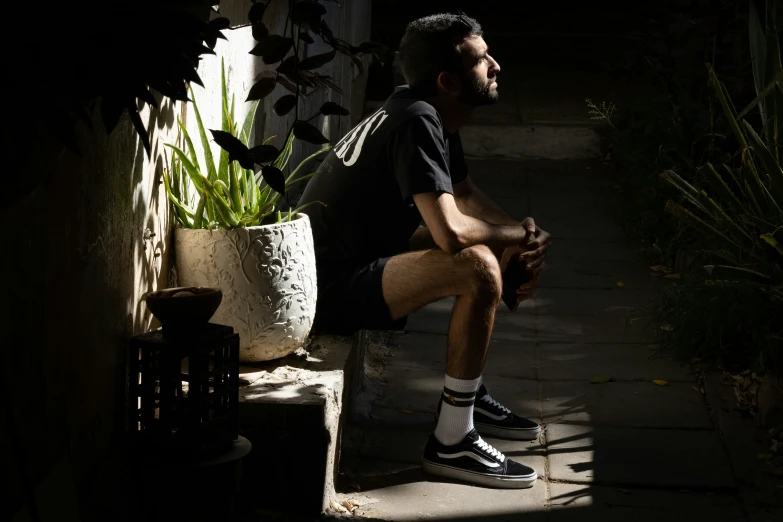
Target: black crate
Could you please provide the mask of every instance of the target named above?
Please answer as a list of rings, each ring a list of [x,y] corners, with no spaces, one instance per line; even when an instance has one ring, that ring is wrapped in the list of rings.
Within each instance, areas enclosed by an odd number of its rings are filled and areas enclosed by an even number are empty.
[[[164,336],[161,329],[134,337],[130,341],[130,433],[137,445],[145,449],[161,451],[170,457],[179,457],[196,460],[229,450],[238,436],[239,335],[234,333],[231,327],[211,323],[194,335]]]

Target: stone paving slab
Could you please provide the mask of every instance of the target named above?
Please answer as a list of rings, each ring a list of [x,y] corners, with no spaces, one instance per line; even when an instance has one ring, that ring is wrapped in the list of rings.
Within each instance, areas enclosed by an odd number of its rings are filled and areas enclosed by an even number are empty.
[[[684,493],[654,490],[640,490],[576,484],[552,483],[550,489],[551,522],[582,522],[586,521],[619,522],[660,522],[666,520],[697,521],[701,520],[720,521],[740,521],[745,519],[738,502],[733,496],[698,493]]]
[[[544,423],[590,424],[605,427],[670,428],[685,429],[712,429],[713,425],[707,414],[702,395],[698,390],[693,390],[690,384],[676,383],[660,386],[650,382],[610,382],[602,384],[593,384],[585,382],[543,382],[541,392]]]
[[[640,291],[628,291],[623,288],[617,288],[609,290],[597,289],[548,288],[540,288],[535,291],[534,297],[520,304],[519,310],[535,308],[536,315],[589,315],[600,313],[624,315],[638,311],[649,305],[652,297],[651,293]]]
[[[690,366],[672,360],[659,354],[659,350],[631,344],[610,344],[550,343],[538,342],[539,366],[539,378],[543,381],[578,381],[587,382],[597,376],[611,376],[614,381],[650,381],[654,379],[660,379],[672,382],[679,381],[696,381]]]
[[[533,488],[518,490],[499,490],[451,482],[428,476],[419,469],[409,469],[398,473],[361,479],[362,493],[378,501],[362,508],[366,517],[380,519],[392,522],[421,520],[487,522],[510,522],[522,519],[533,522],[546,521],[546,488],[541,479]]]
[[[536,319],[532,313],[520,310],[516,312],[509,312],[501,303],[496,319],[492,338],[496,340],[519,341],[532,342],[535,338],[535,325]],[[443,335],[447,335],[453,302],[453,298],[447,298],[430,304],[417,311],[409,316],[405,331],[412,332],[428,333]]]
[[[361,447],[360,454],[366,457],[410,464],[420,464],[422,455],[429,436],[432,432],[432,428],[400,429],[393,427],[385,426],[365,429],[365,441]],[[538,442],[502,440],[486,436],[487,441],[501,451],[507,452],[507,456],[534,469],[543,477],[545,470],[545,455]]]
[[[555,238],[547,255],[547,262],[563,260],[570,260],[573,267],[584,261],[591,263],[598,261],[625,261],[629,263],[634,263],[637,257],[634,251],[635,245],[622,241],[599,241],[592,239],[575,239]]]
[[[413,332],[395,334],[390,342],[397,346],[392,350],[388,364],[392,365],[416,368],[424,368],[445,371],[447,357],[446,342],[447,336],[441,335]],[[485,375],[495,375],[534,380],[537,378],[536,365],[536,349],[535,344],[532,340],[528,342],[514,342],[498,340],[491,340],[488,357],[484,372]]]
[[[717,433],[713,431],[695,431],[687,430],[611,428],[558,424],[553,424],[546,429],[550,475],[552,480],[579,483],[591,483],[607,485],[665,488],[699,489],[716,488],[727,489],[736,487],[731,470]]]
[[[648,318],[629,318],[619,314],[596,313],[592,315],[542,315],[536,316],[536,337],[539,342],[553,342],[617,344],[621,343],[644,344],[656,342],[655,325],[650,323]]]
[[[622,282],[624,291],[650,291],[656,284],[656,280],[649,275],[649,270],[646,265],[624,261],[609,261],[593,260],[588,258],[579,260],[562,258],[555,255],[547,260],[547,265],[539,280],[539,288],[563,287],[594,289],[600,288],[613,290],[618,288],[617,283]]]
[[[387,386],[383,396],[375,404],[394,410],[406,410],[427,413],[434,413],[441,395],[444,383],[444,370],[423,369],[389,365],[386,369]],[[494,397],[519,414],[525,416],[538,416],[539,408],[539,398],[538,385],[536,381],[502,377],[486,374],[485,382]]]

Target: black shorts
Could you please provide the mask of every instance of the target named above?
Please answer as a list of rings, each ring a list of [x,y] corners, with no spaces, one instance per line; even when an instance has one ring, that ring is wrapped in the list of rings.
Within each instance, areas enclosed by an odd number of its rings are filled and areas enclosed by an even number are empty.
[[[384,299],[382,289],[382,277],[384,268],[390,257],[384,257],[354,269],[348,269],[327,275],[320,269],[318,275],[318,295],[313,330],[320,333],[349,334],[359,330],[402,330],[407,322],[407,317],[394,320]]]

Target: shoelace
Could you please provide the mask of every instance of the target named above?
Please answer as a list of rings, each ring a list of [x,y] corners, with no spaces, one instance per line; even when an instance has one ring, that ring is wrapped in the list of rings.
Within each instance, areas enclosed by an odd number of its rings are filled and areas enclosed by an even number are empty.
[[[511,410],[507,408],[498,402],[494,399],[488,394],[487,394],[483,396],[482,395],[481,400],[501,410],[506,414],[510,414]]]
[[[473,443],[478,446],[478,447],[497,459],[502,463],[505,459],[505,455],[480,438]]]

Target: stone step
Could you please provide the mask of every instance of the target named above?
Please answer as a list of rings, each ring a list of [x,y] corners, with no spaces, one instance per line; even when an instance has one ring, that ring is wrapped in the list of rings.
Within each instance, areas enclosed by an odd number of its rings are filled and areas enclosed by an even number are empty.
[[[339,458],[340,442],[348,398],[355,385],[356,366],[361,364],[360,336],[353,337],[329,336],[312,336],[303,348],[285,358],[271,362],[240,367],[240,398],[239,402],[240,432],[252,442],[253,449],[243,463],[244,471],[239,500],[252,510],[285,505],[287,510],[314,515],[325,512],[335,495],[334,486]]]

